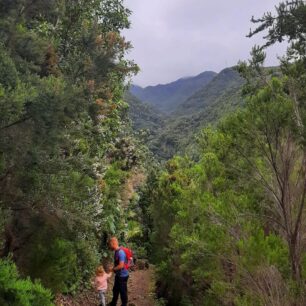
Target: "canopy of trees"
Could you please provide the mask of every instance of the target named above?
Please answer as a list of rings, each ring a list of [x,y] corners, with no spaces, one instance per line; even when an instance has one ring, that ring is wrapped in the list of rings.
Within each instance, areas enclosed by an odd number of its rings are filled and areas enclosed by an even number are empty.
[[[131,46],[121,35],[121,30],[128,28],[130,11],[124,7],[123,0],[0,0],[0,285],[0,304],[11,305],[52,306],[57,294],[73,293],[86,289],[95,266],[108,256],[106,244],[108,236],[115,234],[135,247],[140,257],[148,254],[156,266],[158,297],[168,305],[243,306],[304,306],[306,293],[306,104],[306,3],[300,0],[286,1],[277,7],[275,15],[267,13],[261,18],[252,20],[256,26],[249,36],[265,32],[265,45],[253,47],[249,62],[241,62],[235,69],[226,69],[178,109],[179,117],[172,117],[167,130],[165,119],[154,109],[126,93],[128,80],[139,68],[124,57]],[[163,159],[180,151],[178,144],[189,148],[189,154],[176,156],[159,167],[139,138],[156,136],[161,129],[160,139],[151,146],[155,153],[165,144]],[[288,51],[280,60],[279,67],[271,69],[264,68],[265,48],[282,41],[288,42]],[[151,135],[141,132],[135,137],[128,118],[129,112],[137,129],[147,125],[152,131]],[[214,126],[201,128],[206,122],[213,122]],[[195,133],[197,142],[190,141]],[[129,110],[124,98],[132,106]]]
[[[252,57],[248,63],[240,63],[238,70],[246,80],[243,92],[246,100],[246,106],[223,119],[215,129],[206,128],[198,135],[197,152],[196,158],[176,157],[167,163],[166,169],[156,179],[156,191],[149,193],[152,200],[153,242],[160,283],[159,293],[167,299],[170,305],[238,305],[244,306],[267,305],[305,305],[306,255],[306,218],[305,214],[306,178],[305,132],[306,122],[305,93],[306,83],[305,21],[306,9],[305,1],[290,1],[279,5],[276,16],[269,12],[254,22],[259,25],[250,35],[254,35],[262,31],[268,31],[265,46],[253,48]],[[288,53],[281,59],[280,68],[272,71],[263,67],[265,56],[264,49],[279,41],[289,41]]]
[[[128,178],[140,169],[143,151],[131,135],[127,118],[126,105],[122,100],[127,77],[137,71],[137,66],[124,58],[126,51],[132,46],[119,34],[122,29],[129,27],[129,12],[120,0],[62,0],[58,1],[42,0],[20,0],[12,1],[0,0],[0,169],[1,257],[11,256],[23,276],[30,276],[32,280],[38,279],[54,293],[63,292],[73,292],[85,286],[101,256],[105,256],[107,235],[125,233],[129,227],[121,195]],[[0,292],[8,292],[3,299],[10,305],[50,305],[42,301],[34,302],[34,297],[22,298],[23,292],[15,292],[12,284],[5,281],[4,277],[18,280],[16,269],[10,262],[0,261],[0,271],[6,271],[5,275],[0,274]],[[33,290],[25,290],[30,296],[40,290],[40,286],[33,284]]]

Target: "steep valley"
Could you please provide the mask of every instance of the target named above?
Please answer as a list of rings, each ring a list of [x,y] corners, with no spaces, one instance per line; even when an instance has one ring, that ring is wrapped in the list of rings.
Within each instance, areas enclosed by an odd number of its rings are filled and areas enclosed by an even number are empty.
[[[199,86],[199,76],[192,78],[188,78],[188,84],[190,85],[193,79],[196,83],[196,86],[190,86],[188,91],[189,96],[182,102],[180,94],[186,84],[173,90],[175,84],[182,82],[183,78],[173,83],[142,89],[138,87],[132,86],[130,92],[126,94],[126,100],[130,107],[129,113],[134,129],[139,130],[144,129],[148,131],[147,143],[151,150],[158,158],[166,160],[178,153],[186,153],[186,148],[188,149],[190,144],[194,142],[196,132],[208,124],[215,124],[224,115],[234,110],[244,102],[241,96],[241,90],[244,82],[237,71],[233,68],[226,68],[218,74],[214,74],[210,72],[205,72],[199,75],[207,77],[203,80],[202,78],[202,86]],[[151,102],[144,103],[142,99],[147,99],[145,93],[150,92],[150,96]],[[213,76],[209,82],[207,76]],[[171,109],[171,113],[162,111]],[[163,95],[164,92],[168,92],[167,96]],[[178,102],[172,103],[177,98]],[[190,90],[192,87],[194,91]]]

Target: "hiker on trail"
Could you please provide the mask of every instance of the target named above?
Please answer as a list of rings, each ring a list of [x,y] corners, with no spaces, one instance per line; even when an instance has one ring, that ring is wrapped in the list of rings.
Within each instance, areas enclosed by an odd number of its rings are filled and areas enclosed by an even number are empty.
[[[127,284],[129,276],[128,265],[128,259],[125,251],[124,250],[125,248],[120,247],[117,237],[112,237],[109,241],[109,245],[110,249],[114,251],[114,264],[113,271],[115,274],[115,280],[113,290],[113,297],[112,302],[108,305],[112,306],[116,306],[118,301],[119,293],[121,298],[122,306],[127,306],[128,300]]]
[[[112,273],[106,273],[103,267],[104,266],[99,266],[96,270],[96,274],[94,282],[94,285],[97,291],[99,296],[100,306],[106,306],[106,293],[108,285],[108,279],[111,277]]]

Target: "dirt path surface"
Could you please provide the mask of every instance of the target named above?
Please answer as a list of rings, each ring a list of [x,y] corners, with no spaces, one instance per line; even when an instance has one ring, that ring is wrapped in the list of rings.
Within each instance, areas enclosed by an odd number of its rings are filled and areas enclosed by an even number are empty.
[[[147,270],[139,270],[131,273],[131,278],[129,282],[129,306],[155,306],[154,299],[154,292],[153,294],[154,286],[153,282],[154,278],[153,275],[153,271],[151,268]]]
[[[130,273],[130,277],[128,283],[129,301],[128,306],[154,306],[154,272],[152,268],[144,270],[137,270]],[[79,296],[73,298],[65,296],[57,298],[56,306],[95,306],[99,305],[95,292],[93,290],[83,293]],[[112,296],[112,282],[110,282],[109,286],[108,303]],[[120,300],[117,305],[121,305]]]

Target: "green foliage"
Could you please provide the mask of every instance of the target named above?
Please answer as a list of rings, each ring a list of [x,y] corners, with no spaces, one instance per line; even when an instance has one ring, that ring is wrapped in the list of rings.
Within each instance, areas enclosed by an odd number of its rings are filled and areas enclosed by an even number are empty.
[[[185,100],[171,116],[165,117],[128,94],[124,97],[131,109],[122,99],[127,78],[139,69],[124,57],[131,46],[120,34],[121,29],[128,28],[130,11],[124,7],[122,0],[62,0],[58,1],[36,0],[0,1],[0,208],[1,257],[12,253],[19,271],[30,278],[20,280],[15,263],[0,259],[0,303],[12,305],[52,305],[52,293],[42,287],[41,283],[55,293],[74,293],[87,285],[93,271],[102,258],[108,256],[106,247],[107,236],[115,234],[128,241],[139,256],[148,257],[156,264],[159,294],[171,305],[234,305],[240,306],[271,305],[305,305],[305,219],[306,171],[305,154],[306,134],[305,7],[304,0],[279,4],[276,17],[269,13],[254,21],[261,24],[251,35],[268,30],[265,47],[286,39],[290,42],[287,55],[281,61],[280,69],[264,69],[265,54],[262,47],[254,47],[251,61],[239,65],[238,70],[246,80],[242,79],[235,69],[226,69],[216,76],[212,73],[195,80],[180,80],[171,86],[171,98],[161,90],[155,98],[160,102],[161,96],[176,105],[181,98]],[[191,149],[189,156],[174,157],[158,170],[149,153],[132,134],[127,116],[128,111],[136,129],[148,128],[147,141],[154,153],[164,159]],[[242,108],[216,124],[219,118],[244,104]],[[207,84],[199,91],[195,92],[203,78]],[[213,128],[200,129],[208,123],[215,124]],[[198,130],[196,146],[192,140]]]
[[[18,79],[17,71],[13,61],[12,60],[4,51],[5,50],[1,50],[0,57],[0,81],[1,87],[8,89],[13,89],[16,87]]]
[[[202,130],[197,137],[197,146],[188,146],[192,151],[189,157],[175,157],[166,163],[164,171],[155,178],[155,190],[145,193],[150,206],[152,248],[158,276],[158,293],[167,300],[169,305],[237,305],[241,306],[270,305],[305,305],[305,242],[303,237],[306,226],[305,144],[306,118],[305,100],[306,94],[305,1],[284,1],[277,6],[275,14],[267,13],[261,18],[251,20],[259,26],[249,36],[267,31],[264,45],[253,47],[250,61],[239,64],[238,71],[244,77],[244,81],[231,70],[225,70],[203,89],[184,102],[172,118],[164,120],[156,147],[150,144],[156,154],[166,158],[181,152],[180,147],[185,147],[197,128],[208,122],[215,123],[222,115],[227,114],[215,127]],[[281,60],[279,68],[264,69],[265,54],[264,49],[284,40],[290,44],[287,53]],[[229,116],[228,111],[240,106],[243,100],[245,106]],[[188,134],[186,143],[181,138]]]
[[[93,257],[92,250],[89,249],[92,247],[88,242],[88,244],[80,242],[77,245],[71,241],[55,238],[51,241],[49,236],[49,246],[45,246],[43,240],[35,240],[31,245],[28,256],[30,261],[30,265],[27,271],[32,277],[39,278],[46,287],[51,288],[55,292],[63,292],[61,293],[75,292],[82,283],[90,275],[89,271],[93,271],[98,263],[98,256]],[[48,239],[44,235],[43,238]]]
[[[191,161],[188,167],[174,159],[175,168],[171,167],[159,179],[158,195],[151,198],[154,224],[153,240],[160,253],[156,256],[162,294],[174,305],[189,303],[196,305],[305,305],[304,244],[300,238],[305,227],[305,187],[299,187],[299,182],[304,181],[305,123],[305,18],[305,1],[286,1],[277,7],[277,14],[267,13],[260,19],[252,19],[260,25],[250,36],[268,29],[265,47],[253,47],[250,63],[241,63],[239,70],[247,81],[242,93],[248,98],[245,108],[221,122],[216,131],[204,130],[198,138],[197,162]],[[287,54],[281,61],[280,69],[267,69],[263,67],[265,56],[263,49],[275,43],[287,39],[290,44]],[[166,247],[160,250],[160,243]]]
[[[273,266],[277,268],[283,275],[290,275],[290,271],[288,263],[288,250],[282,239],[274,234],[267,236],[264,233],[262,229],[259,229],[247,240],[238,241],[237,246],[243,257],[242,263],[242,267],[252,272],[251,270],[261,265]]]
[[[210,129],[203,130],[198,137],[197,161],[188,158],[176,157],[167,163],[165,172],[159,176],[156,193],[151,198],[151,210],[153,221],[153,244],[156,254],[152,257],[156,260],[162,295],[173,305],[214,305],[218,304],[251,305],[267,305],[279,301],[287,306],[294,301],[303,306],[304,279],[301,283],[296,282],[296,271],[293,263],[291,239],[285,231],[287,219],[294,223],[299,222],[295,212],[300,205],[304,206],[303,189],[296,189],[295,184],[299,169],[303,169],[301,162],[302,150],[299,131],[295,118],[293,100],[286,94],[287,78],[274,78],[269,79],[266,85],[248,98],[245,108],[232,115],[220,122],[216,130]],[[299,200],[280,204],[277,199],[279,192],[276,185],[277,179],[286,184]],[[296,155],[290,155],[290,165],[287,176],[277,169],[285,169],[283,163],[289,163],[288,159],[282,158],[289,141]],[[279,205],[283,205],[291,214],[282,215],[282,219],[278,222]],[[293,294],[289,293],[292,286],[299,289]]]
[[[0,259],[0,301],[1,305],[36,306],[50,306],[54,305],[52,302],[53,298],[51,292],[43,287],[39,282],[33,282],[29,279],[21,279],[17,271],[16,267],[10,260],[6,260]]]
[[[141,104],[128,96],[126,98],[130,105],[130,116],[136,129],[149,129],[149,134],[144,136],[147,144],[156,157],[162,160],[166,160],[172,157],[176,154],[195,153],[193,149],[195,141],[194,135],[198,133],[200,129],[209,124],[215,124],[222,116],[233,111],[244,103],[241,94],[244,81],[234,68],[223,69],[218,75],[213,75],[193,91],[187,91],[190,95],[184,96],[184,100],[171,109],[171,114],[166,116],[156,112],[154,109],[146,107],[144,103]],[[153,92],[159,90],[159,86],[152,87],[152,95],[155,99],[160,100],[158,93],[154,97]],[[169,85],[177,96],[182,88],[179,86],[173,88]],[[194,81],[196,86],[197,81],[192,78],[185,80],[180,80],[180,82]],[[137,94],[133,86],[131,91]],[[139,93],[137,97],[143,97]],[[147,90],[151,90],[150,86]]]
[[[150,135],[156,133],[156,129],[158,129],[163,123],[163,114],[161,113],[153,107],[148,104],[144,103],[134,96],[129,92],[127,92],[124,97],[129,106],[129,116],[132,122],[134,130],[149,130]]]
[[[255,24],[259,24],[256,29],[250,31],[249,38],[263,31],[268,30],[268,35],[265,36],[265,43],[263,47],[266,48],[278,42],[282,42],[286,40],[291,44],[289,49],[288,56],[295,60],[301,56],[304,57],[306,52],[306,44],[305,38],[302,34],[306,32],[306,25],[305,21],[306,11],[306,6],[304,1],[300,0],[281,2],[276,8],[277,15],[270,12],[265,13],[261,18],[252,18],[252,22]]]
[[[138,71],[136,65],[124,57],[131,45],[120,34],[121,30],[129,26],[130,11],[124,7],[122,0],[114,1],[105,0],[77,1],[66,0],[54,1],[39,0],[35,1],[10,1],[2,0],[0,6],[0,212],[5,211],[5,224],[1,224],[1,239],[5,246],[0,256],[12,253],[19,270],[33,279],[40,279],[42,283],[56,293],[74,292],[86,286],[97,264],[107,253],[106,236],[112,234],[124,234],[127,230],[126,225],[128,221],[125,214],[130,198],[123,205],[122,192],[129,177],[137,171],[142,171],[142,161],[146,153],[132,134],[126,112],[126,105],[122,100],[127,77]]]

